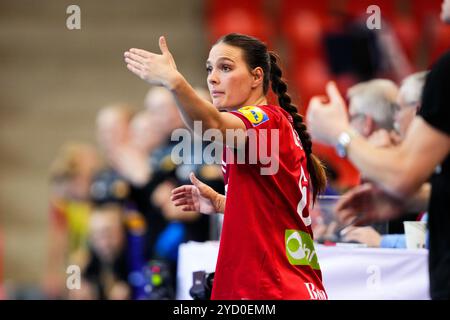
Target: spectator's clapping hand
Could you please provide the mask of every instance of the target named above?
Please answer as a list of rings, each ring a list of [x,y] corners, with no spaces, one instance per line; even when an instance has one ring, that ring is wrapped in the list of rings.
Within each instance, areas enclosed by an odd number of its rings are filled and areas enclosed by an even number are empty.
[[[392,142],[390,134],[387,130],[383,129],[379,129],[373,133],[368,137],[368,142],[372,145],[379,148],[385,148],[390,147],[394,145],[393,140]]]
[[[349,128],[349,122],[345,102],[338,90],[334,82],[327,83],[326,89],[329,102],[326,102],[327,97],[321,96],[316,96],[312,98],[308,106],[307,119],[308,130],[311,132],[312,138],[321,142],[332,145],[336,144],[339,134]]]
[[[401,139],[399,135],[394,131],[388,132],[388,131],[384,129],[380,129],[372,133],[368,138],[368,142],[372,145],[379,148],[385,148],[394,146],[400,143]]]
[[[335,211],[338,218],[343,224],[349,224],[355,221],[355,225],[364,225],[372,222],[389,220],[397,217],[401,215],[404,209],[403,201],[392,196],[384,191],[369,183],[357,186],[342,196],[336,206]]]

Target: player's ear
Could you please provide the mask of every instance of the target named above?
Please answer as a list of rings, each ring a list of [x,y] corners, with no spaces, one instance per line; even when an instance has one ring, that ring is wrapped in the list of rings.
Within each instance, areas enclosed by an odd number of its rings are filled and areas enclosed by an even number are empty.
[[[253,79],[252,88],[255,88],[262,84],[264,77],[264,72],[262,68],[260,67],[256,67],[256,68],[252,70],[252,75]]]

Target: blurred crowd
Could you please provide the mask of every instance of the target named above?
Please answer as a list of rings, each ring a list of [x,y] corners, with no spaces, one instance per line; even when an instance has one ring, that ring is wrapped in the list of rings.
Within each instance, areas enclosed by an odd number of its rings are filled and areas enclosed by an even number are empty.
[[[362,136],[366,138],[370,144],[378,148],[389,148],[400,144],[405,137],[407,131],[413,119],[420,108],[423,89],[428,71],[421,71],[408,76],[398,84],[388,79],[374,79],[356,84],[348,89],[347,96],[349,106],[348,111],[351,127]],[[402,222],[409,220],[426,221],[427,216],[426,212],[408,212],[400,219],[371,226],[361,227],[346,226],[340,225],[334,217],[334,206],[339,198],[346,190],[335,190],[331,187],[319,200],[313,211],[313,229],[316,240],[320,242],[355,242],[371,247],[398,248],[406,248],[406,242]],[[361,176],[361,184],[366,180]],[[330,183],[332,185],[332,175]]]
[[[180,185],[188,183],[190,171],[223,194],[223,179],[221,169],[216,165],[187,163],[175,164],[171,153],[177,142],[171,141],[171,135],[174,130],[184,127],[173,97],[166,89],[155,87],[150,90],[146,96],[141,110],[126,104],[107,105],[98,112],[96,123],[97,145],[75,142],[69,142],[63,145],[50,168],[50,205],[49,256],[43,286],[45,297],[53,299],[175,299],[178,246],[186,241],[204,241],[216,239],[220,222],[195,212],[184,212],[174,206],[170,200],[171,190]],[[81,273],[79,290],[67,290],[67,268],[72,265],[79,266]],[[209,94],[201,88],[196,93],[209,100]]]

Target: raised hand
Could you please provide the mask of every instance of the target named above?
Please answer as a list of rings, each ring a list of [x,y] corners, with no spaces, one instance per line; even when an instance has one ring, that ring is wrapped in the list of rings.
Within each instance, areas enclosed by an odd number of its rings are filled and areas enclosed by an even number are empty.
[[[356,221],[355,225],[364,225],[373,222],[390,220],[391,219],[396,218],[402,214],[404,210],[404,202],[390,195],[384,191],[369,183],[361,185],[357,186],[344,194],[336,205],[335,212],[340,221],[346,224]]]
[[[391,147],[395,145],[395,142],[391,139],[392,135],[391,133],[384,129],[379,129],[371,134],[368,138],[367,140],[369,143],[375,147],[380,148],[384,148]]]
[[[348,129],[349,127],[349,122],[345,102],[336,86],[334,82],[331,82],[326,85],[326,90],[328,97],[322,96],[316,96],[311,99],[308,107],[307,116],[307,125],[313,139],[320,141],[327,144],[333,145],[335,144],[340,133]]]
[[[173,82],[179,74],[173,57],[168,48],[165,38],[162,35],[159,39],[159,46],[162,54],[156,54],[140,49],[133,48],[124,53],[125,61],[129,70],[142,79],[150,84],[163,86],[170,88]]]
[[[193,185],[184,185],[172,190],[172,194],[171,199],[175,206],[181,207],[182,211],[193,211],[205,214],[211,214],[221,212],[223,212],[224,201],[224,197],[215,191],[210,187],[199,180],[197,178],[192,172],[190,175],[190,179]]]

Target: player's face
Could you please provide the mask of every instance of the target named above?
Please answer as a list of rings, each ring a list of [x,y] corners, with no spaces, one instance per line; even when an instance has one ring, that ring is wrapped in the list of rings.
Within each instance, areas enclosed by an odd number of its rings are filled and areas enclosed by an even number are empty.
[[[219,43],[212,47],[206,65],[208,75],[207,80],[210,93],[212,98],[212,102],[216,108],[223,110],[232,110],[246,105],[252,93],[253,82],[254,78],[247,65],[244,59],[242,49],[223,43]]]
[[[450,0],[444,0],[442,4],[441,19],[445,22],[450,24]]]

